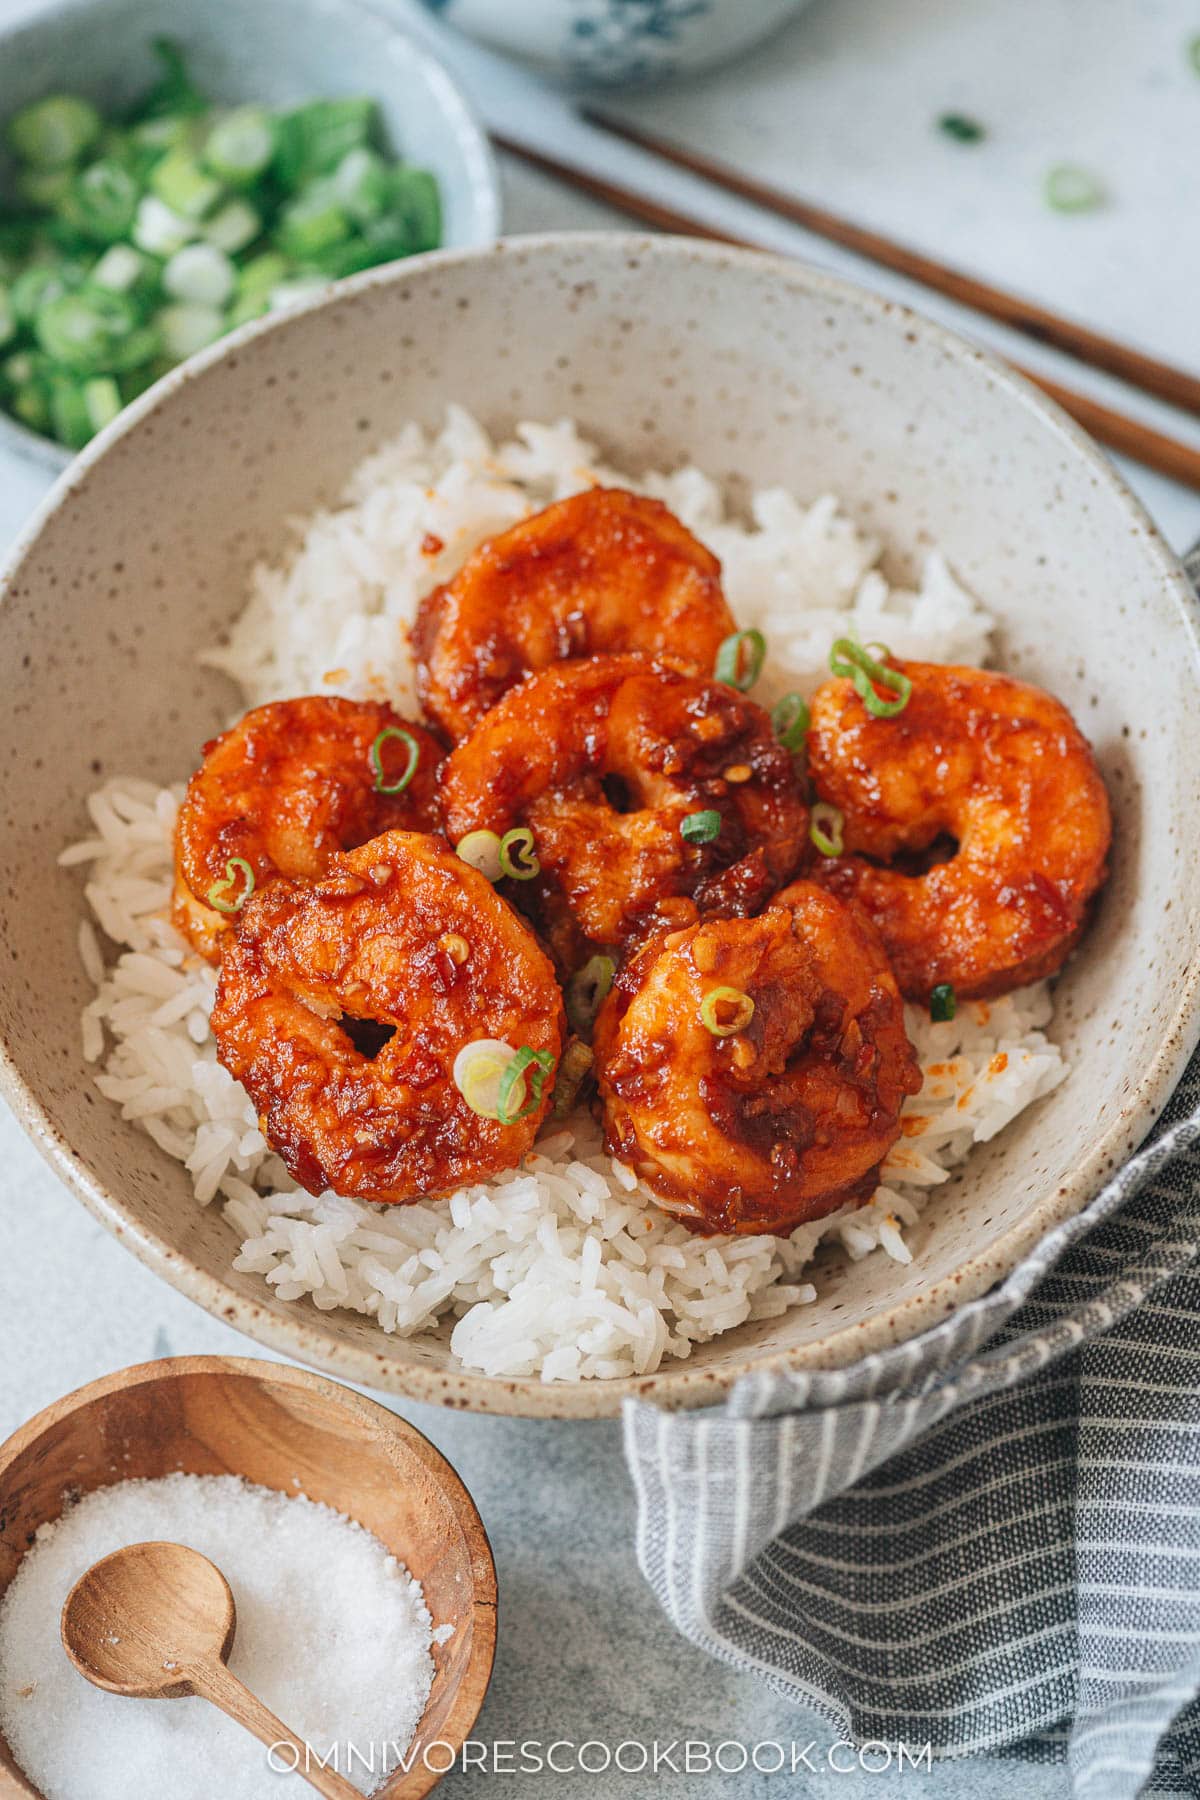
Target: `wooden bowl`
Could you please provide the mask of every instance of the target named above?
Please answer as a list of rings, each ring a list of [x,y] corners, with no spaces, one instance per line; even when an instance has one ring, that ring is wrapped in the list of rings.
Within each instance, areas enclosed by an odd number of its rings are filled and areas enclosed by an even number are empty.
[[[69,1501],[125,1479],[161,1477],[180,1470],[196,1474],[232,1474],[291,1495],[298,1491],[347,1515],[375,1534],[421,1583],[433,1621],[455,1626],[447,1642],[432,1648],[436,1674],[417,1732],[409,1772],[398,1769],[377,1791],[376,1800],[418,1800],[436,1785],[452,1750],[457,1754],[479,1713],[492,1671],[496,1629],[495,1567],[483,1523],[465,1487],[447,1461],[415,1428],[377,1404],[319,1375],[254,1359],[187,1357],[142,1364],[102,1378],[46,1407],[0,1447],[0,1598],[6,1590],[39,1526],[59,1518]],[[0,1735],[0,1798],[41,1796],[19,1770]],[[426,1768],[422,1751],[437,1743],[436,1768]]]

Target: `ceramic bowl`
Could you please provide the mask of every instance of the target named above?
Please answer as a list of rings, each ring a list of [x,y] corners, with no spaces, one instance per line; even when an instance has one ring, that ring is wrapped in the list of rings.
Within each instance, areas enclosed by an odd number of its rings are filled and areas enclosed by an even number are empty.
[[[503,0],[424,0],[431,10],[455,27],[501,51],[531,63],[543,73],[575,86],[610,87],[642,86],[687,75],[724,62],[754,45],[806,5],[810,0],[634,0]]]
[[[434,1624],[454,1625],[445,1643],[434,1645],[435,1680],[413,1743],[410,1772],[398,1770],[378,1789],[378,1800],[418,1800],[431,1790],[472,1729],[487,1690],[495,1650],[496,1582],[491,1550],[477,1510],[454,1470],[419,1431],[386,1409],[318,1375],[261,1360],[194,1356],[153,1362],[109,1374],[45,1408],[0,1447],[0,1598],[39,1527],[60,1517],[69,1501],[127,1479],[158,1478],[172,1473],[233,1474],[292,1496],[298,1491],[350,1517],[375,1534],[421,1583]],[[19,1772],[0,1734],[0,1800],[41,1796]]]
[[[92,97],[106,113],[125,107],[157,78],[151,40],[164,35],[181,43],[199,87],[223,103],[260,101],[274,106],[348,93],[375,97],[388,143],[408,160],[433,169],[442,189],[445,244],[464,247],[492,242],[499,229],[499,185],[489,145],[464,98],[440,64],[387,19],[352,0],[238,0],[236,16],[219,5],[197,5],[194,0],[65,0],[0,33],[0,207],[12,181],[13,165],[3,141],[3,124],[22,106],[53,91],[76,91]],[[65,467],[72,453],[0,411],[0,443],[56,470]]]
[[[673,239],[567,234],[426,259],[355,279],[309,309],[245,331],[165,380],[84,452],[44,505],[9,564],[0,614],[0,667],[13,672],[0,716],[1,1026],[4,1088],[31,1135],[87,1205],[139,1257],[202,1305],[272,1348],[375,1387],[484,1410],[551,1415],[611,1415],[628,1394],[678,1407],[713,1402],[746,1372],[768,1365],[833,1366],[915,1334],[1000,1278],[1055,1223],[1078,1210],[1138,1143],[1170,1092],[1197,1034],[1200,772],[1200,667],[1195,600],[1177,563],[1110,465],[1077,428],[1010,370],[901,307],[787,261]],[[1001,664],[1062,696],[1096,745],[1117,818],[1112,874],[1086,942],[1058,985],[1056,1033],[1072,1066],[1068,1080],[971,1159],[962,1177],[933,1194],[912,1265],[826,1256],[815,1303],[728,1333],[646,1378],[569,1385],[481,1377],[455,1365],[445,1336],[391,1339],[370,1319],[281,1301],[256,1277],[231,1270],[234,1239],[215,1208],[198,1209],[183,1171],[96,1093],[80,1054],[79,1011],[91,996],[75,947],[84,905],[78,875],[55,868],[55,853],[84,830],[83,798],[101,777],[124,771],[173,782],[193,769],[197,746],[237,710],[233,688],[193,660],[240,608],[251,563],[283,553],[293,517],[334,500],[355,463],[411,416],[434,425],[451,399],[467,400],[492,429],[573,413],[613,459],[634,468],[692,459],[735,487],[781,484],[805,497],[833,491],[886,543],[891,575],[905,578],[934,542],[1000,621]]]

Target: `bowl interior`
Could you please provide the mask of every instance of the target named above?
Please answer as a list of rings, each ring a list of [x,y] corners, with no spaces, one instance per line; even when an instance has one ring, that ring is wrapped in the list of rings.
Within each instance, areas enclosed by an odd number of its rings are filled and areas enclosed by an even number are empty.
[[[194,1474],[232,1474],[291,1495],[299,1490],[351,1517],[376,1535],[422,1584],[433,1622],[455,1626],[447,1641],[434,1647],[435,1679],[414,1743],[413,1770],[397,1773],[379,1790],[382,1800],[425,1794],[437,1779],[420,1758],[426,1745],[462,1742],[479,1711],[490,1674],[495,1638],[495,1577],[486,1535],[473,1504],[453,1470],[421,1434],[386,1410],[323,1379],[269,1363],[217,1358],[192,1358],[154,1363],[112,1375],[46,1409],[0,1451],[0,1596],[5,1591],[38,1527],[59,1517],[68,1501],[125,1479],[156,1478],[179,1470]],[[0,1792],[6,1775],[20,1776],[0,1735]],[[16,1792],[36,1792],[23,1782]]]
[[[1116,477],[1069,425],[988,359],[896,307],[793,266],[676,241],[607,237],[535,240],[359,279],[322,305],[250,334],[173,378],[77,465],[14,566],[0,620],[0,656],[18,675],[0,719],[0,764],[11,773],[0,824],[5,893],[0,929],[0,1029],[13,1065],[17,1109],[90,1206],[141,1256],[192,1296],[268,1344],[378,1387],[495,1411],[611,1414],[625,1393],[649,1393],[664,1404],[702,1404],[763,1358],[826,1366],[913,1334],[1004,1274],[1051,1224],[1077,1210],[1141,1138],[1191,1048],[1197,912],[1198,717],[1185,701],[1200,675],[1194,607],[1178,567]],[[575,413],[611,456],[631,467],[693,460],[735,489],[780,484],[809,499],[832,490],[888,544],[893,574],[909,573],[935,542],[999,619],[1002,665],[1060,694],[1096,745],[1117,817],[1111,878],[1088,939],[1059,984],[1056,1032],[1071,1063],[1070,1077],[933,1195],[912,1265],[828,1255],[815,1304],[734,1330],[645,1380],[549,1385],[464,1374],[442,1337],[390,1340],[372,1320],[280,1302],[256,1277],[229,1269],[234,1240],[215,1210],[195,1207],[185,1174],[96,1095],[80,1057],[78,1012],[90,995],[75,948],[82,903],[78,879],[54,868],[55,851],[81,833],[83,796],[101,777],[123,771],[176,781],[236,704],[230,686],[193,662],[240,606],[251,562],[283,552],[294,515],[333,501],[358,458],[411,417],[436,425],[448,400],[466,400],[492,428]]]
[[[368,95],[378,101],[382,131],[390,147],[410,161],[433,169],[442,189],[445,244],[460,247],[489,242],[499,229],[498,188],[488,144],[457,89],[442,67],[387,19],[351,0],[240,0],[235,31],[223,9],[195,5],[192,0],[69,0],[0,36],[0,125],[22,106],[51,92],[73,91],[89,95],[107,115],[117,114],[154,83],[160,73],[151,40],[163,35],[180,43],[199,89],[223,103],[262,102],[272,106],[343,95]],[[62,468],[70,454],[0,413],[0,431],[25,450],[42,449],[41,460]],[[11,193],[15,165],[0,133],[0,202]]]

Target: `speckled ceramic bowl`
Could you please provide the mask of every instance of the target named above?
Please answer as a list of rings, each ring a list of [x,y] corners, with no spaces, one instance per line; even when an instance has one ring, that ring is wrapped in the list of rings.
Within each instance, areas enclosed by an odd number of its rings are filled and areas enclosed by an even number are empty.
[[[570,1415],[610,1414],[633,1392],[676,1407],[713,1401],[745,1372],[768,1363],[833,1366],[916,1333],[1001,1277],[1056,1222],[1078,1210],[1143,1136],[1197,1038],[1200,772],[1200,655],[1194,599],[1176,562],[1100,453],[1019,377],[906,310],[787,262],[669,239],[566,235],[435,257],[355,280],[313,307],[219,345],[136,404],[79,458],[44,506],[9,565],[0,615],[0,664],[9,679],[0,719],[0,1019],[4,1089],[33,1137],[87,1205],[135,1254],[196,1301],[270,1347],[376,1387],[481,1410]],[[614,458],[633,466],[692,458],[731,483],[782,483],[806,496],[833,489],[887,542],[893,572],[904,574],[935,540],[1000,620],[1003,664],[1061,694],[1096,744],[1117,815],[1112,877],[1085,945],[1060,982],[1056,1030],[1072,1066],[1068,1081],[972,1158],[964,1176],[931,1199],[914,1263],[827,1261],[816,1304],[729,1333],[648,1378],[569,1386],[486,1378],[457,1368],[443,1338],[396,1341],[365,1318],[280,1301],[258,1278],[231,1272],[234,1238],[214,1208],[198,1210],[183,1171],[96,1094],[80,1054],[78,1012],[91,995],[75,950],[83,903],[77,874],[55,868],[55,851],[81,833],[83,797],[100,776],[120,771],[178,780],[236,703],[231,687],[193,662],[241,605],[250,563],[282,553],[291,518],[333,498],[359,457],[413,415],[432,425],[453,398],[465,399],[494,427],[574,412]]]
[[[107,111],[124,108],[155,81],[159,72],[150,44],[165,35],[181,44],[200,89],[224,104],[255,101],[278,106],[318,97],[365,94],[375,97],[388,143],[408,160],[432,168],[441,184],[445,244],[462,248],[491,242],[499,230],[499,185],[488,142],[462,95],[441,65],[385,16],[356,0],[237,0],[236,9],[188,0],[58,0],[0,33],[0,207],[10,190],[14,166],[3,140],[3,124],[22,106],[55,90],[86,93]],[[72,453],[0,411],[0,442],[53,469],[65,467]]]

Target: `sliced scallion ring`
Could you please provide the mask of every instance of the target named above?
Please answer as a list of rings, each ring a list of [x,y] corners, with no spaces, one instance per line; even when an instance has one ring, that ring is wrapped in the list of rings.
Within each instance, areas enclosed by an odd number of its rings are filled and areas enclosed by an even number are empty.
[[[680,835],[687,843],[706,844],[715,841],[721,830],[721,815],[716,809],[704,809],[685,816],[680,825]]]
[[[612,987],[615,973],[615,963],[612,957],[598,953],[572,975],[565,988],[565,1003],[568,1019],[574,1031],[582,1038],[589,1038],[600,1006]]]
[[[830,651],[829,665],[834,675],[851,680],[866,710],[876,717],[887,718],[894,717],[904,710],[912,693],[912,681],[907,675],[875,660],[863,646],[849,638],[838,638]],[[879,692],[880,687],[889,690],[894,698],[886,699]]]
[[[1059,164],[1048,170],[1044,178],[1043,191],[1046,204],[1053,210],[1065,213],[1074,213],[1092,210],[1102,205],[1105,199],[1105,191],[1099,179],[1086,170],[1075,165]]]
[[[721,986],[708,991],[701,1003],[700,1015],[703,1025],[714,1037],[721,1038],[733,1036],[744,1030],[754,1016],[755,1004],[752,998],[741,990],[728,986]]]
[[[371,746],[370,759],[375,772],[374,790],[383,794],[394,794],[403,791],[410,783],[417,769],[420,758],[420,749],[414,734],[403,728],[389,726],[380,731]],[[402,742],[408,747],[408,759],[406,767],[398,778],[390,783],[385,780],[383,764],[383,746],[389,739]]]
[[[771,719],[776,738],[784,748],[794,752],[802,747],[809,728],[810,719],[809,708],[801,696],[795,692],[789,692],[778,701],[772,710]]]
[[[949,983],[939,983],[930,990],[929,1007],[931,1022],[945,1022],[953,1020],[956,1014],[957,1001],[954,986]]]
[[[468,1105],[479,1117],[499,1120],[499,1092],[501,1080],[516,1054],[512,1046],[501,1040],[474,1040],[460,1049],[455,1059],[452,1072],[455,1085]]]
[[[761,631],[751,628],[730,634],[719,647],[714,667],[714,674],[716,679],[744,693],[752,687],[760,674],[766,656],[766,641]]]
[[[541,1102],[545,1084],[555,1067],[555,1057],[549,1051],[535,1051],[528,1046],[521,1046],[500,1077],[496,1118],[505,1125],[515,1124],[532,1114]],[[523,1082],[528,1098],[514,1111],[513,1103]]]
[[[499,862],[501,871],[505,876],[518,881],[532,880],[540,871],[541,865],[534,848],[535,843],[533,831],[526,827],[517,827],[507,832],[499,842]]]
[[[207,892],[206,899],[209,905],[223,914],[232,915],[239,913],[254,891],[256,880],[253,868],[245,858],[233,857],[227,860],[225,878],[213,884]],[[235,900],[228,897],[238,884],[239,873],[243,879],[243,889]]]
[[[844,849],[843,831],[844,816],[840,809],[828,803],[819,802],[813,806],[810,817],[810,840],[822,855],[830,857],[840,856]]]
[[[502,873],[501,858],[501,839],[496,832],[481,829],[468,833],[456,844],[456,855],[492,882],[499,880]]]

